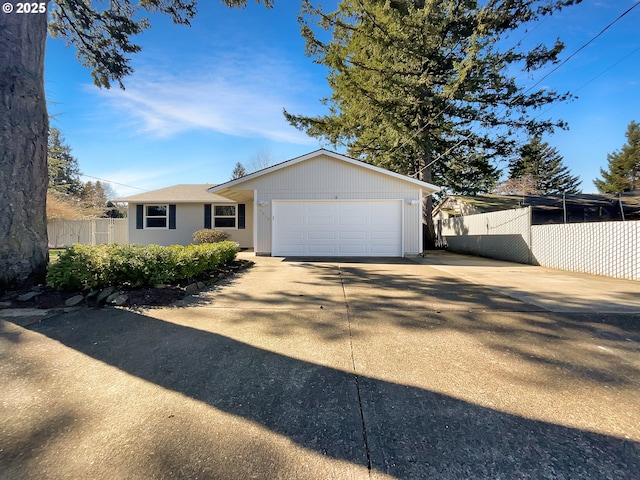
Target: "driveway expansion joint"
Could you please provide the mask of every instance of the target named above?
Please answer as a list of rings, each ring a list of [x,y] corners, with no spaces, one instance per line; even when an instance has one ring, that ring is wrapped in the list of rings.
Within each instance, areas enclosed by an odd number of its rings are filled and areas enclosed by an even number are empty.
[[[370,477],[372,469],[371,457],[363,408],[363,405],[359,380],[359,376],[356,365],[353,344],[353,337],[351,323],[351,318],[349,304],[344,283],[344,279],[340,265],[338,263],[338,272],[345,303],[349,337],[350,352],[355,383],[358,401],[358,405],[359,409],[362,428],[362,435],[366,454],[368,471]]]

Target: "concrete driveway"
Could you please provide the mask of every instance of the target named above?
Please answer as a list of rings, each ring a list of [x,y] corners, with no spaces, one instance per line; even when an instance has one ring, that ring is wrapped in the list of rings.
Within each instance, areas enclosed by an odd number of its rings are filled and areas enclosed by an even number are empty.
[[[23,328],[0,320],[0,468],[3,478],[309,478],[613,478],[638,478],[640,463],[640,284],[448,254],[434,254],[419,262],[400,259],[369,262],[291,260],[257,257],[255,268],[173,307],[132,311],[111,308],[70,312]]]

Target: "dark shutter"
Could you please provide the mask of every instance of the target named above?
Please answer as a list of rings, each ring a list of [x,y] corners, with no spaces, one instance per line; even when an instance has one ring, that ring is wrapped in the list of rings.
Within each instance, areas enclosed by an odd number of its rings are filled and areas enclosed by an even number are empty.
[[[174,204],[170,204],[169,207],[169,229],[176,229],[176,205]]]
[[[144,225],[144,206],[139,204],[137,205],[136,206],[136,229],[143,229]]]
[[[210,204],[205,204],[204,207],[204,228],[207,229],[211,229],[212,225],[212,205]]]
[[[245,229],[245,204],[238,204],[238,229]]]

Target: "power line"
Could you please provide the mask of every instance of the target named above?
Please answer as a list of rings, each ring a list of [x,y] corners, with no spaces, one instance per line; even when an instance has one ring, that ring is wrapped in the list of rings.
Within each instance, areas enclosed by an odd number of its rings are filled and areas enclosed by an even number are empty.
[[[109,180],[89,175],[83,174],[81,174],[81,176],[94,179],[112,184],[113,184],[146,192],[149,190],[147,190],[133,186],[124,184]]]
[[[640,0],[620,15],[614,20],[610,23],[597,34],[571,54],[563,61],[552,70],[546,74],[533,85],[527,89],[524,93],[526,93],[534,88],[539,85],[543,81],[563,66],[576,55],[604,33],[606,31],[640,4]]]
[[[640,51],[640,47],[638,47],[632,51],[593,77],[589,80],[573,91],[573,93],[576,93],[586,86],[591,83],[622,62],[633,55],[637,52]],[[557,106],[559,104],[554,104],[534,118],[534,120],[545,114]]]
[[[527,93],[563,66],[576,55],[604,33],[611,27],[640,4],[640,0],[628,9],[611,22],[587,42],[580,47],[556,67],[546,74],[537,82],[522,93]],[[418,170],[409,176],[414,177],[437,162],[438,160],[471,137],[471,134],[465,136],[457,143],[438,156],[431,162]],[[638,50],[638,48],[613,65],[609,67],[578,88],[577,91],[609,70],[630,56]],[[536,119],[556,106],[554,105],[533,119]],[[419,135],[420,131],[428,126],[428,123],[413,135],[415,136]],[[443,109],[436,117],[443,113]]]

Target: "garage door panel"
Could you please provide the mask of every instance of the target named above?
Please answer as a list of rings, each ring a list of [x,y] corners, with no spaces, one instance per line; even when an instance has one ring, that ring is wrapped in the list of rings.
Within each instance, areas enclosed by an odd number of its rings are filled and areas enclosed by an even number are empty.
[[[281,256],[402,256],[402,201],[389,201],[371,200],[369,201],[274,201],[273,208],[274,217],[272,254]]]
[[[337,220],[333,217],[325,216],[321,216],[319,217],[308,217],[307,220],[307,224],[311,226],[313,225],[326,226],[331,226],[335,224]]]
[[[339,245],[338,253],[342,256],[367,256],[368,254],[367,247],[363,245],[352,245]]]
[[[352,231],[343,231],[339,232],[338,238],[341,240],[365,240],[369,237],[366,231],[358,230]]]
[[[370,234],[370,239],[375,240],[388,240],[392,243],[396,243],[400,240],[398,232],[392,231],[371,231]]]
[[[309,244],[305,250],[307,253],[304,255],[313,256],[329,256],[336,255],[337,250],[335,245],[319,245]]]
[[[351,226],[358,227],[362,227],[367,226],[368,222],[366,217],[350,217],[340,216],[338,224],[346,227]]]
[[[309,231],[307,237],[310,242],[312,242],[315,240],[336,240],[336,232],[330,231]]]

